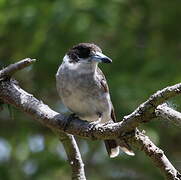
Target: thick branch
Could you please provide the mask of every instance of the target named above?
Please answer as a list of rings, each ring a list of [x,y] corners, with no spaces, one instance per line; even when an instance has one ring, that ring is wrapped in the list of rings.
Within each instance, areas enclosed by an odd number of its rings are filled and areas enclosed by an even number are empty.
[[[160,105],[157,107],[155,112],[158,117],[161,117],[165,119],[170,120],[170,121],[175,123],[176,125],[181,126],[181,113],[169,107],[168,106],[165,102],[164,104]]]
[[[134,146],[136,146],[139,150],[144,151],[146,155],[150,157],[150,158],[153,162],[163,173],[166,177],[166,179],[171,180],[179,180],[181,179],[181,175],[174,167],[170,162],[165,155],[163,151],[156,146],[154,144],[148,137],[139,131],[137,129],[136,134],[131,140]]]

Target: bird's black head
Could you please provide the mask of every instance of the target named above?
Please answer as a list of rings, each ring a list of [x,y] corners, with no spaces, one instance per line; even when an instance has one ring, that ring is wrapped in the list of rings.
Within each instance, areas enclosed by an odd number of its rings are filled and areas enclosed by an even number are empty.
[[[101,49],[96,45],[92,43],[81,43],[77,45],[70,49],[67,54],[69,56],[70,60],[70,62],[75,63],[81,61],[86,60],[90,62],[92,61],[90,60],[96,60],[97,57],[97,62],[103,62],[108,63],[112,61],[107,57],[103,55]],[[102,55],[104,56],[99,56]]]
[[[76,45],[68,51],[67,55],[69,56],[71,60],[76,62],[79,61],[79,58],[84,58],[84,59],[88,58],[92,55],[92,51],[93,52],[99,51],[97,52],[102,52],[100,48],[96,45],[92,43],[81,43],[77,45]]]

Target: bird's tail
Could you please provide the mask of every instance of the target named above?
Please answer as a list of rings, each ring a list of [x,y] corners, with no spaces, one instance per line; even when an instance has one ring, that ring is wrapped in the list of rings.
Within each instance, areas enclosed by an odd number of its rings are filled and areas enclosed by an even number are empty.
[[[131,148],[130,147],[127,143],[121,142],[121,145],[120,143],[118,144],[116,140],[106,140],[104,141],[106,148],[106,149],[110,158],[113,158],[118,156],[120,151],[120,149],[125,153],[128,155],[134,156],[135,155]]]
[[[113,158],[119,155],[119,146],[116,141],[117,140],[104,140],[104,141],[106,148],[107,151],[110,158]]]

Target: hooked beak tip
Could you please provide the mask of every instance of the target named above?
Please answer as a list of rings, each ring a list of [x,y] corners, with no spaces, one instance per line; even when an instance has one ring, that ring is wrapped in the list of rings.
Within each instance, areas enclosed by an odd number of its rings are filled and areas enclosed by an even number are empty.
[[[112,63],[112,60],[109,58],[103,58],[101,59],[103,63]]]
[[[112,63],[112,60],[108,57],[101,53],[97,52],[96,55],[95,54],[92,58],[93,61],[100,63]]]

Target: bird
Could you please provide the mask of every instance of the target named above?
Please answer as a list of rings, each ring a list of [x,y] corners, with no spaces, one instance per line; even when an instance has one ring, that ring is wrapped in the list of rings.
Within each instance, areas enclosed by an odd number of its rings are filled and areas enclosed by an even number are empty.
[[[72,112],[82,120],[90,122],[94,122],[99,124],[108,123],[112,123],[116,122],[116,118],[113,105],[111,101],[108,85],[105,77],[102,71],[98,66],[99,63],[111,63],[112,61],[110,58],[103,54],[101,48],[93,43],[79,43],[68,50],[64,57],[61,65],[60,65],[56,74],[56,82],[57,90],[63,104]],[[104,140],[107,152],[110,158],[118,157],[121,148],[126,154],[130,155],[134,155],[133,151],[132,151],[127,143],[118,144],[117,140],[114,139]]]

